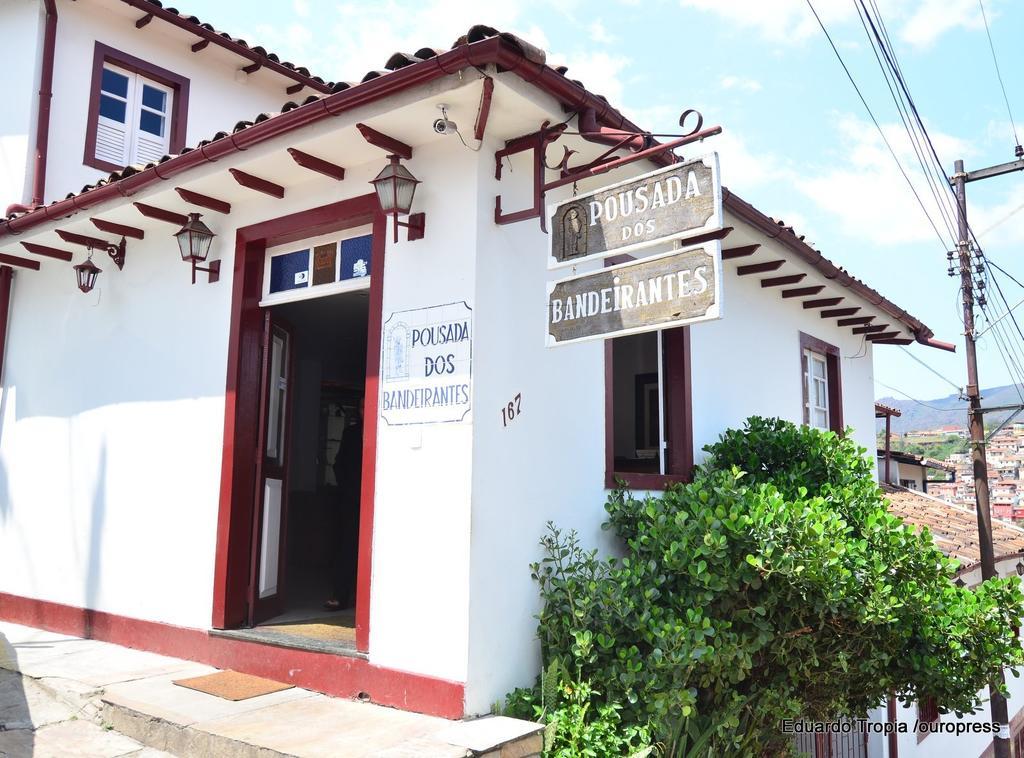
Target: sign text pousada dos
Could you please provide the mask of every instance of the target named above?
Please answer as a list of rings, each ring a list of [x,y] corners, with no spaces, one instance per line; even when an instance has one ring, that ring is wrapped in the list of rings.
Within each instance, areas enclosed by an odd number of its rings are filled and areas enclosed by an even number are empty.
[[[723,224],[722,200],[717,155],[713,153],[683,162],[559,202],[552,211],[549,268],[558,268],[609,255],[623,253],[721,228]]]

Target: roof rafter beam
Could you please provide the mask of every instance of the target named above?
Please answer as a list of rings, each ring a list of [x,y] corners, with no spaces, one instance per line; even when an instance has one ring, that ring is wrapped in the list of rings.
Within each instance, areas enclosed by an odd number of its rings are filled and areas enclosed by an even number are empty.
[[[190,49],[193,53],[197,53],[203,50],[210,44],[210,40],[204,38],[192,44]]]
[[[73,259],[73,254],[69,251],[29,242],[24,242],[19,243],[29,252],[35,254],[69,262]]]
[[[239,185],[268,195],[281,200],[285,195],[285,188],[281,185],[274,183],[262,178],[234,168],[229,168],[228,171]]]
[[[837,305],[843,301],[844,297],[831,297],[805,301],[801,304],[804,309],[822,308]]]
[[[184,226],[188,219],[185,215],[139,202],[133,202],[134,207],[144,216],[180,226]]]
[[[825,288],[824,285],[815,285],[805,287],[783,290],[781,294],[783,298],[792,298],[818,294]]]
[[[7,254],[0,253],[0,263],[13,266],[16,266],[33,270],[40,270],[40,262],[35,260],[20,257]]]
[[[747,245],[728,248],[722,250],[722,260],[730,260],[749,256],[753,254],[760,248],[760,244],[754,244],[750,245]]]
[[[341,166],[297,149],[295,148],[287,148],[287,151],[294,161],[300,166],[319,173],[339,181],[343,180],[345,176],[345,169]]]
[[[96,227],[102,231],[126,237],[137,239],[144,239],[144,230],[134,227],[104,220],[93,217],[89,219]]]
[[[411,159],[413,152],[413,148],[405,143],[391,137],[362,123],[357,123],[356,126],[366,141],[370,144],[383,149],[390,153],[404,159]]]
[[[148,13],[135,21],[135,26],[137,29],[141,29],[148,25],[154,18],[154,14]]]
[[[874,334],[870,334],[866,336],[866,340],[873,342],[884,339],[887,340],[897,338],[900,336],[900,332],[896,331],[889,331],[891,332],[886,332]]]
[[[884,324],[880,324],[868,325],[852,328],[852,334],[869,334],[879,332],[881,332],[890,327],[888,323]]]
[[[820,315],[823,319],[846,316],[850,316],[856,313],[860,310],[860,307],[853,306],[855,307],[848,307],[826,310],[822,311]]]
[[[231,213],[231,207],[230,203],[181,187],[175,187],[175,190],[182,199],[191,204],[209,209],[220,213],[227,214]]]
[[[849,326],[867,324],[874,320],[875,316],[856,316],[858,317],[840,319],[837,323],[838,326]]]
[[[55,229],[56,233],[67,243],[93,248],[106,249],[108,246],[116,244],[104,239],[80,234],[59,229]]]
[[[778,260],[770,261],[754,264],[743,265],[737,268],[737,275],[742,276],[779,270],[785,262],[782,258]]]
[[[798,283],[806,277],[806,274],[800,273],[802,274],[791,274],[772,278],[762,279],[759,285],[763,288],[793,284]]]

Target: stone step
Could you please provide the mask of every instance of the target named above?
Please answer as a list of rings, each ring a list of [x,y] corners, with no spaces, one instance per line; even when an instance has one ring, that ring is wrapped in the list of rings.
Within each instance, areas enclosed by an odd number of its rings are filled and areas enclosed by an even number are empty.
[[[115,730],[147,746],[179,756],[217,756],[221,758],[457,758],[528,758],[539,755],[542,745],[540,725],[499,716],[459,722],[406,712],[367,703],[330,697],[296,688],[240,701],[230,701],[172,684],[173,675],[117,684],[107,687],[102,697],[102,720]]]

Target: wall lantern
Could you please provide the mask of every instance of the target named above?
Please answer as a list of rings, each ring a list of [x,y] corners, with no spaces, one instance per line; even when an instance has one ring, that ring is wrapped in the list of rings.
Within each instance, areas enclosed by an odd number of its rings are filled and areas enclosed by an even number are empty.
[[[1016,565],[1016,573],[1020,576],[1024,576],[1024,562],[1019,561]]]
[[[371,183],[376,190],[381,208],[385,214],[392,214],[394,221],[394,241],[398,243],[398,226],[408,227],[408,240],[412,241],[424,238],[425,216],[424,212],[410,214],[407,222],[399,221],[399,215],[409,215],[416,189],[416,185],[420,183],[400,161],[400,156],[392,154],[388,156],[390,162]]]
[[[192,267],[192,283],[196,284],[196,271],[207,271],[209,284],[219,281],[220,260],[210,262],[207,267],[196,265],[206,261],[213,239],[215,235],[205,223],[201,221],[199,213],[190,213],[185,225],[174,235],[179,246],[181,257],[184,262],[190,262]]]
[[[97,279],[102,270],[95,265],[92,261],[92,247],[88,247],[88,256],[86,261],[73,267],[75,271],[78,287],[82,293],[89,293],[94,287]]]

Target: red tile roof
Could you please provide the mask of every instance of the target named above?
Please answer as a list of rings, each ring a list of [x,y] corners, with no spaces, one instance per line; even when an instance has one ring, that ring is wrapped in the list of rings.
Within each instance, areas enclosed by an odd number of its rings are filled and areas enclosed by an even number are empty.
[[[958,559],[964,567],[976,564],[980,561],[977,520],[975,512],[971,509],[957,505],[914,491],[891,485],[880,484],[885,496],[889,503],[889,511],[909,524],[919,528],[928,528],[937,547],[948,556]],[[993,519],[992,526],[994,547],[996,557],[1024,552],[1024,528]]]
[[[230,132],[222,131],[177,155],[165,155],[155,163],[127,167],[50,204],[11,214],[0,223],[0,236],[20,233],[38,224],[65,217],[119,195],[128,196],[149,183],[158,182],[203,163],[209,162],[339,112],[395,93],[400,90],[465,68],[494,64],[505,70],[514,70],[533,85],[554,95],[566,108],[577,113],[592,108],[601,124],[627,132],[645,132],[608,103],[605,97],[589,92],[580,81],[566,78],[567,67],[547,65],[545,52],[520,38],[487,26],[475,25],[447,50],[425,47],[413,53],[394,52],[388,59],[383,70],[368,71],[358,83],[340,82],[331,85],[331,94],[309,96],[300,103],[286,102],[279,113],[262,113],[250,121],[238,121]],[[836,284],[850,290],[901,323],[923,344],[950,349],[954,346],[934,340],[933,330],[811,247],[791,227],[773,219],[723,187],[723,203],[727,209],[769,237],[775,239]],[[122,0],[134,6],[167,13],[155,0]],[[651,159],[667,165],[675,160],[675,156],[662,154]],[[199,21],[187,16],[188,22],[203,28]]]

